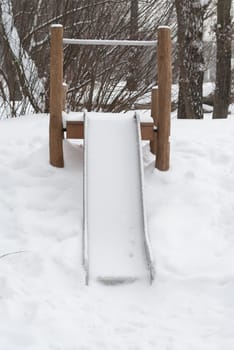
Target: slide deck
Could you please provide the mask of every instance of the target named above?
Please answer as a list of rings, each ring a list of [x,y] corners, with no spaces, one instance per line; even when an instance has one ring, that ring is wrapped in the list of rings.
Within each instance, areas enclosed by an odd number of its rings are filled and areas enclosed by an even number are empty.
[[[143,172],[141,151],[140,124],[137,115],[86,113],[84,122],[85,128],[84,153],[84,219],[83,246],[84,264],[86,275],[86,284],[95,279],[106,284],[128,283],[144,279],[152,282],[154,275],[153,259],[147,230],[143,186]]]

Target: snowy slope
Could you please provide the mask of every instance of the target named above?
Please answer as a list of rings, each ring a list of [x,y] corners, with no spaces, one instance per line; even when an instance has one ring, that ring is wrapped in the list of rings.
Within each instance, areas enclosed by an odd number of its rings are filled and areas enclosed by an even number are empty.
[[[165,173],[154,170],[153,158],[148,149],[148,145],[144,144],[145,181],[149,228],[156,262],[156,279],[152,287],[145,283],[111,287],[95,284],[89,287],[85,287],[81,258],[82,216],[82,165],[83,149],[81,144],[64,141],[65,155],[65,169],[52,168],[48,163],[48,117],[41,115],[1,121],[0,126],[0,305],[0,350],[56,350],[121,349],[138,350],[145,349],[176,350],[233,350],[234,346],[234,189],[234,117],[224,120],[198,120],[194,121],[172,120],[171,154],[171,170]]]

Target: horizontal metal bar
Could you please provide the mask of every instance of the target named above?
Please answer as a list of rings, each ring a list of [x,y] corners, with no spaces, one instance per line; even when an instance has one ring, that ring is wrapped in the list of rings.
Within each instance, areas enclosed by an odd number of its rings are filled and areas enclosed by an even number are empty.
[[[63,44],[80,45],[93,45],[112,46],[155,46],[157,45],[157,41],[147,41],[127,40],[108,40],[84,39],[74,39],[64,38],[63,40]]]

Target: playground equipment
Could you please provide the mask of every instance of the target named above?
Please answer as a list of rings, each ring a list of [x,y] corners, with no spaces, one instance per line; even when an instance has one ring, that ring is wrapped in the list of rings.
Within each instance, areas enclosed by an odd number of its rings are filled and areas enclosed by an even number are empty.
[[[147,227],[146,213],[144,201],[143,167],[142,163],[140,121],[136,113],[126,116],[122,114],[85,113],[84,178],[84,230],[83,234],[84,250],[84,264],[86,275],[86,283],[91,279],[97,279],[105,283],[119,283],[130,282],[134,280],[149,278],[152,283],[154,276],[154,264]]]
[[[158,28],[158,41],[96,40],[68,39],[63,38],[63,25],[51,25],[51,51],[50,74],[50,163],[57,167],[64,167],[63,148],[63,140],[66,134],[66,138],[83,138],[84,133],[83,128],[83,121],[74,122],[70,121],[66,123],[66,128],[63,127],[62,118],[62,113],[64,102],[64,95],[63,76],[63,44],[88,45],[105,45],[150,46],[157,47],[158,86],[152,90],[152,104],[151,113],[154,123],[141,123],[142,139],[151,141],[151,151],[156,154],[156,158],[155,167],[160,170],[168,170],[170,161],[170,146],[169,142],[170,130],[171,94],[171,39],[170,28],[162,26]]]
[[[170,29],[162,26],[158,30],[158,47],[157,51],[158,63],[158,87],[153,88],[151,112],[153,122],[140,121],[139,116],[135,113],[131,115],[98,113],[84,113],[83,119],[74,121],[66,121],[66,126],[63,125],[62,114],[67,87],[63,85],[63,44],[92,45],[113,45],[156,46],[157,41],[124,41],[63,39],[63,26],[54,24],[51,28],[50,97],[50,163],[55,166],[64,167],[63,150],[63,137],[84,139],[83,235],[83,260],[87,285],[91,276],[104,283],[111,284],[129,282],[147,276],[147,269],[151,283],[154,278],[154,265],[147,225],[144,197],[143,168],[142,160],[141,139],[150,141],[151,150],[156,156],[155,167],[161,170],[169,170],[169,150],[171,95],[171,52]],[[124,267],[120,262],[124,260]]]

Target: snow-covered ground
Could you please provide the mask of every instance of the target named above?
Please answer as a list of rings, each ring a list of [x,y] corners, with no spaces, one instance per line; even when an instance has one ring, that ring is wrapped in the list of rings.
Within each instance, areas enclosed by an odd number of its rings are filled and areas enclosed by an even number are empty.
[[[154,171],[154,158],[149,152],[148,144],[144,144],[145,183],[149,230],[156,262],[156,280],[152,286],[142,282],[119,286],[104,286],[95,282],[86,288],[81,263],[82,212],[82,165],[83,149],[81,144],[64,141],[65,157],[65,169],[51,167],[48,162],[48,116],[40,115],[0,121],[0,326],[0,350],[85,350],[102,349],[141,350],[145,349],[172,350],[234,350],[234,155],[234,115],[225,120],[182,120],[172,119],[171,146],[171,169],[167,172]]]

